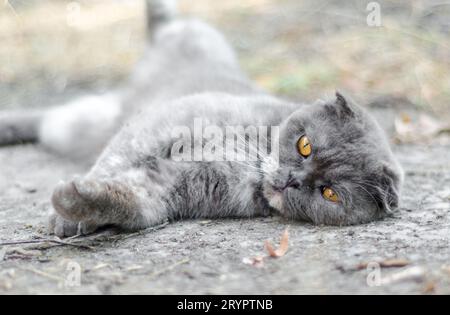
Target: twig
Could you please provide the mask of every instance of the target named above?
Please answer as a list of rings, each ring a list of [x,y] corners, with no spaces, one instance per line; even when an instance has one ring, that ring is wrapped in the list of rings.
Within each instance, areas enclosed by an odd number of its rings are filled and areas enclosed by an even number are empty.
[[[81,237],[81,235],[75,235],[75,236],[68,238],[64,241],[55,239],[47,239],[31,240],[13,241],[9,241],[0,243],[0,247],[12,245],[37,244],[52,243],[61,246],[70,246],[84,249],[93,250],[95,248],[87,245],[79,244],[72,242],[67,241],[72,241]],[[163,224],[156,226],[131,234],[121,235],[115,237],[111,237],[106,241],[113,241],[113,242],[130,238],[140,235],[145,235],[151,232],[159,230],[167,226],[170,222],[164,222]],[[90,241],[95,241],[99,236],[95,234],[93,238],[85,238],[79,240],[81,241],[87,240]],[[100,238],[102,235],[100,233]]]
[[[125,235],[122,237],[120,237],[116,240],[123,240],[137,236],[145,235],[151,232],[154,232],[161,229],[165,228],[169,223],[168,221],[165,222],[157,226],[151,227],[144,230],[140,231],[130,234]]]
[[[26,268],[24,268],[22,269],[33,273],[40,276],[53,280],[60,282],[65,280],[64,278],[47,273],[30,267]]]
[[[66,241],[71,241],[75,239],[79,238],[83,236],[82,234],[79,234],[75,235],[71,237],[66,238],[65,241],[68,242]]]
[[[70,246],[85,249],[92,250],[95,248],[86,245],[76,244],[75,244],[54,239],[43,239],[39,240],[33,240],[15,241],[11,241],[0,243],[0,247],[12,245],[31,244],[36,244],[51,243],[60,245],[65,246]]]
[[[168,271],[170,271],[177,267],[178,266],[185,264],[191,261],[190,260],[189,258],[186,258],[171,265],[158,271],[156,271],[151,274],[150,273],[150,278],[153,278]]]

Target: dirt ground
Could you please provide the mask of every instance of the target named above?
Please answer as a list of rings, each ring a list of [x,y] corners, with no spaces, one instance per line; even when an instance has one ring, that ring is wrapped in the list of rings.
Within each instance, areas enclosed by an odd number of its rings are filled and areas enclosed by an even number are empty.
[[[50,209],[49,195],[58,181],[86,171],[85,167],[53,155],[39,146],[27,145],[0,149],[0,243],[16,243],[0,246],[0,294],[62,294],[73,293],[96,294],[162,294],[221,294],[376,293],[450,294],[450,143],[448,133],[438,139],[395,142],[394,149],[406,172],[401,208],[391,217],[379,222],[353,227],[319,227],[272,217],[247,220],[188,221],[178,222],[136,234],[123,234],[108,230],[92,236],[69,240],[63,244],[45,234],[45,225]],[[412,117],[420,111],[443,118],[449,107],[450,62],[448,8],[443,1],[413,1],[405,8],[401,1],[381,2],[388,7],[383,16],[384,29],[370,29],[365,26],[365,6],[356,1],[343,7],[336,1],[256,0],[211,2],[199,0],[185,10],[212,22],[225,32],[239,52],[243,66],[260,85],[284,96],[300,100],[317,98],[332,93],[335,88],[344,88],[355,98],[373,103],[373,112],[392,138],[395,132],[394,119],[402,116],[406,106]],[[19,1],[10,1],[20,19],[10,9],[0,11],[2,26],[0,36],[5,44],[0,46],[0,108],[54,104],[90,90],[101,91],[123,79],[142,51],[142,4],[108,15],[102,5],[105,0],[80,1],[83,10],[95,18],[101,12],[102,19],[89,19],[89,15],[76,27],[61,27],[58,14],[48,14],[49,10],[65,12],[65,1],[46,1],[52,6],[28,7]],[[247,260],[265,254],[264,241],[278,243],[282,233],[288,226],[290,231],[289,252],[279,259],[265,259],[262,266],[249,265]],[[119,8],[125,2],[113,1]],[[37,244],[18,244],[21,240]]]
[[[68,240],[74,244],[90,247],[86,248],[54,244],[13,245],[0,247],[0,293],[56,293],[84,293],[89,294],[130,293],[228,294],[365,293],[450,293],[450,165],[448,145],[400,145],[395,147],[395,152],[407,172],[401,209],[390,218],[362,226],[342,227],[317,227],[303,223],[287,222],[277,217],[242,220],[196,221],[179,222],[137,234],[119,234],[115,231],[104,231],[91,237]],[[0,201],[0,242],[46,239],[45,224],[50,207],[49,198],[52,188],[59,180],[84,171],[82,167],[50,154],[38,146],[25,146],[0,149]],[[290,227],[290,248],[286,255],[278,259],[265,259],[262,267],[245,264],[244,260],[265,254],[263,243],[268,239],[277,244],[284,229]],[[378,270],[371,264],[366,268],[365,263],[390,263],[401,266]]]

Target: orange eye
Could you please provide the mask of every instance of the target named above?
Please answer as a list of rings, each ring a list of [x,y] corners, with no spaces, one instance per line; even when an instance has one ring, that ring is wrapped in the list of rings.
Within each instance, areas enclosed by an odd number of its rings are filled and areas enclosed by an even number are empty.
[[[301,155],[306,158],[306,157],[310,156],[312,151],[312,147],[310,142],[308,138],[305,136],[303,136],[298,140],[297,145],[297,149],[300,155]]]
[[[327,200],[333,202],[339,202],[339,198],[337,194],[330,188],[329,187],[325,187],[322,192],[323,197]]]

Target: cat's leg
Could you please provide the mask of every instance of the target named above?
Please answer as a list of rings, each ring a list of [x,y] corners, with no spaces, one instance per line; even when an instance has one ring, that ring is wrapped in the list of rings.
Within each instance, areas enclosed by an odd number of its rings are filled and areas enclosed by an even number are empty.
[[[62,183],[55,189],[52,200],[55,210],[61,218],[53,228],[53,232],[62,236],[72,236],[75,232],[73,225],[81,222],[80,227],[91,227],[80,232],[83,234],[103,226],[113,225],[128,231],[134,231],[157,225],[169,220],[204,218],[247,217],[258,215],[267,215],[269,210],[267,203],[258,192],[259,174],[253,172],[247,173],[241,165],[232,165],[228,163],[205,163],[177,162],[165,159],[148,158],[141,161],[140,165],[134,165],[126,170],[120,168],[110,169],[99,169],[94,167],[94,171],[85,177]],[[72,225],[65,221],[74,222]]]
[[[230,169],[229,163],[207,163],[177,162],[169,160],[151,158],[142,163],[140,167],[134,166],[127,171],[121,170],[114,175],[115,171],[108,171],[113,176],[105,176],[105,172],[95,168],[88,176],[60,184],[55,190],[52,200],[55,209],[59,215],[67,221],[61,220],[54,227],[54,232],[64,236],[69,236],[75,233],[74,227],[66,222],[81,222],[95,228],[110,225],[116,226],[128,231],[140,230],[163,223],[167,220],[174,220],[192,218],[248,217],[265,213],[266,208],[254,187],[256,187],[259,179],[259,174],[247,174],[244,179],[235,174],[241,172],[237,169]]]
[[[149,165],[143,166],[131,165],[124,170],[120,167],[107,171],[97,165],[87,176],[73,179],[67,182],[62,182],[55,188],[52,198],[53,206],[57,214],[58,220],[51,219],[50,230],[59,236],[69,236],[79,233],[83,234],[91,232],[100,227],[111,225],[130,231],[138,230],[162,223],[168,219],[167,209],[164,199],[171,184],[171,179],[177,171],[169,172],[154,172]],[[80,227],[85,229],[75,229],[74,226]]]
[[[220,65],[226,65],[234,67],[238,67],[237,59],[233,50],[222,34],[210,25],[197,19],[186,18],[177,12],[177,0],[146,0],[147,6],[147,20],[148,30],[152,40],[152,43],[158,53],[172,62],[174,57],[182,60],[184,59],[190,61],[197,60],[200,62],[209,61],[216,62]],[[151,65],[154,61],[154,54],[143,58]]]
[[[146,195],[146,192],[140,191],[139,187],[130,185],[117,180],[106,181],[91,179],[81,178],[58,184],[54,192],[52,198],[52,202],[55,209],[62,218],[74,222],[90,222],[98,226],[115,225],[131,230],[138,229],[147,225],[143,210],[146,205],[145,200],[146,196],[140,196],[141,193]]]

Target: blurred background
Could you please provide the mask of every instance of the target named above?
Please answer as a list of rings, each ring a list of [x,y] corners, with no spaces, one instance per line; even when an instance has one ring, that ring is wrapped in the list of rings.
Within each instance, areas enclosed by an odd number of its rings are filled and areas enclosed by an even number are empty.
[[[277,0],[229,0],[225,1],[197,0],[180,0],[181,11],[208,21],[222,30],[237,50],[243,67],[258,84],[267,89],[286,97],[308,101],[331,96],[335,89],[342,89],[359,102],[376,106],[413,106],[444,118],[450,112],[450,1],[436,0],[397,1]],[[101,92],[118,85],[126,78],[143,52],[145,40],[144,0],[0,0],[0,109],[22,106],[47,106],[86,92]],[[374,17],[378,7],[380,15]]]

